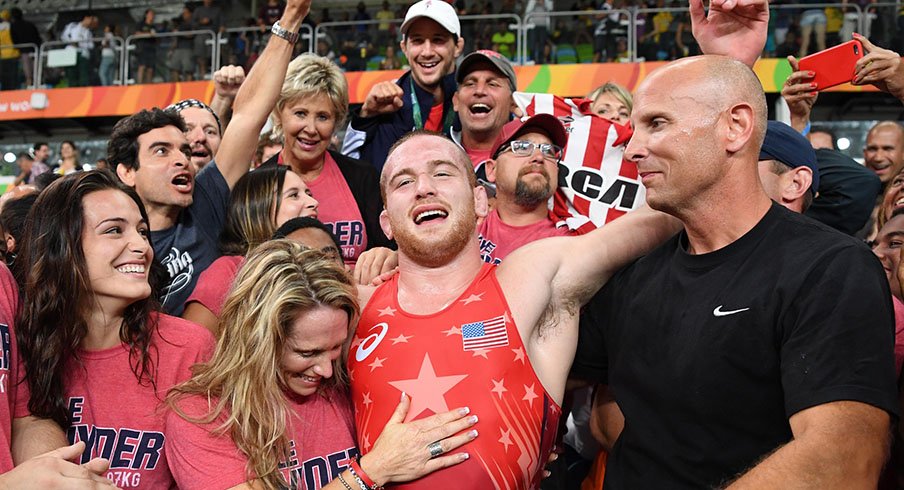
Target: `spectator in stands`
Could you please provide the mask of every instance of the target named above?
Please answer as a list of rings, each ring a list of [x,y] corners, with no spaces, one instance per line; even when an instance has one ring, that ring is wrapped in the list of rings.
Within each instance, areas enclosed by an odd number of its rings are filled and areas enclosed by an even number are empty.
[[[222,12],[219,6],[214,5],[214,0],[203,0],[203,3],[195,8],[192,17],[193,24],[195,29],[212,31],[214,36],[225,31],[225,27]],[[207,35],[200,34],[195,36],[194,43],[194,52],[198,67],[200,79],[204,79],[208,73],[208,69],[211,65],[213,44],[207,44],[215,39]]]
[[[170,392],[167,425],[174,434],[165,449],[179,487],[190,490],[218,487],[281,488],[304,484],[307,488],[326,487],[329,480],[338,479],[345,488],[378,488],[392,481],[405,481],[466,460],[467,453],[432,459],[428,445],[442,439],[442,449],[448,452],[476,438],[478,432],[466,430],[478,421],[464,409],[443,412],[426,419],[402,424],[411,402],[404,393],[392,418],[362,458],[355,442],[354,418],[348,393],[344,349],[358,311],[357,291],[342,267],[326,255],[287,240],[272,240],[250,253],[223,308],[222,333],[212,360],[197,368],[193,377]],[[324,465],[307,465],[307,461],[324,461]]]
[[[148,211],[150,230],[156,258],[166,269],[168,277],[162,280],[160,300],[165,311],[174,315],[181,315],[184,302],[191,292],[200,274],[218,255],[216,241],[223,227],[230,189],[238,179],[248,171],[249,162],[219,165],[212,162],[196,173],[190,161],[190,147],[185,136],[186,125],[179,114],[155,109],[141,111],[118,122],[115,126],[108,144],[107,158],[122,181],[135,189]]]
[[[154,72],[157,62],[157,50],[158,40],[154,37],[138,39],[135,42],[136,46],[138,70],[137,71],[137,83],[142,84],[153,83]],[[154,10],[149,8],[145,10],[143,18],[136,29],[136,33],[146,35],[154,36],[157,32],[158,28],[155,22],[155,14]]]
[[[821,51],[826,49],[826,31],[827,19],[824,7],[815,5],[811,8],[807,8],[801,13],[799,23],[801,30],[801,44],[798,57],[803,57],[810,54],[810,40],[811,36],[815,31],[816,45],[816,51]],[[822,0],[799,0],[803,4],[818,4],[823,3]]]
[[[280,0],[268,0],[259,8],[258,15],[258,21],[260,25],[268,27],[277,22],[282,15],[285,9],[285,3]]]
[[[274,156],[279,154],[283,149],[283,145],[280,139],[280,136],[274,135],[268,131],[260,136],[258,142],[257,149],[256,149],[252,166],[253,168],[257,168],[264,162],[269,160]]]
[[[71,43],[77,49],[77,56],[75,65],[66,68],[66,74],[69,86],[74,87],[88,86],[91,82],[90,75],[91,53],[94,48],[93,35],[92,31],[97,28],[98,19],[92,12],[86,12],[81,21],[67,24],[60,36],[60,40]]]
[[[195,64],[194,61],[194,46],[193,35],[189,34],[185,35],[177,36],[170,54],[170,61],[171,77],[173,81],[190,81],[194,79]],[[183,8],[179,17],[173,20],[173,31],[190,31],[195,29],[193,18],[193,14],[190,8],[186,4]]]
[[[64,140],[60,146],[60,159],[57,163],[54,171],[61,175],[65,175],[82,170],[82,166],[79,161],[79,151],[74,141],[68,140]]]
[[[339,64],[335,53],[332,49],[331,41],[327,38],[317,40],[317,45],[316,54],[326,58],[333,62]]]
[[[117,57],[116,42],[114,37],[117,27],[112,24],[107,24],[104,28],[103,38],[101,42],[101,59],[98,71],[101,84],[105,86],[112,85],[116,79]]]
[[[27,152],[21,152],[18,156],[16,162],[19,168],[19,173],[13,181],[10,187],[14,187],[24,183],[27,184],[32,184],[34,180],[34,176],[32,174],[34,163],[34,158]]]
[[[389,43],[394,43],[395,39],[395,25],[390,23],[389,21],[395,18],[395,14],[390,8],[388,0],[384,0],[381,5],[381,9],[375,14],[375,19],[381,21],[377,26],[377,30],[376,43],[379,45],[385,45]]]
[[[0,89],[5,90],[13,90],[19,88],[18,75],[19,71],[18,64],[20,53],[18,49],[11,47],[13,43],[10,20],[11,16],[9,10],[0,10]]]
[[[815,198],[819,184],[819,173],[816,154],[809,142],[801,134],[785,123],[768,120],[765,138],[760,151],[758,166],[759,178],[768,197],[777,203],[797,213],[802,213],[807,210]]]
[[[677,25],[675,33],[675,44],[677,57],[695,56],[701,54],[699,46],[693,36],[691,28],[690,18],[686,12],[681,12],[676,16],[675,23]]]
[[[192,294],[187,300],[182,317],[205,327],[217,335],[217,324],[226,295],[245,256],[272,237],[277,229],[290,219],[298,217],[317,217],[317,202],[301,178],[285,165],[268,165],[250,172],[239,179],[231,194],[225,226],[219,240],[219,250],[222,256],[217,259],[202,273]]]
[[[525,19],[528,24],[533,24],[534,28],[528,31],[531,60],[538,64],[542,64],[547,62],[547,44],[549,40],[551,25],[551,20],[549,16],[544,14],[554,10],[554,5],[552,0],[528,0],[524,11]]]
[[[168,434],[162,410],[157,409],[169,388],[191,376],[189,367],[210,357],[214,338],[200,326],[161,314],[152,296],[151,269],[154,254],[148,241],[147,215],[138,196],[108,172],[90,171],[67,176],[40,194],[34,206],[42,211],[30,214],[20,258],[26,278],[18,324],[20,347],[30,393],[27,407],[33,416],[51,419],[67,432],[70,444],[82,439],[92,446],[77,459],[82,464],[101,451],[97,431],[107,431],[109,439],[132,438],[135,451],[111,451],[112,478],[120,486],[136,480],[149,487],[169,488],[174,484],[163,452]]]
[[[798,36],[797,31],[793,29],[789,29],[785,36],[783,42],[776,47],[775,54],[777,58],[785,58],[789,56],[796,56],[800,51],[800,45],[798,41]]]
[[[12,42],[15,44],[33,44],[39,47],[44,42],[37,28],[33,23],[24,19],[22,10],[16,7],[10,9],[11,17],[11,28]],[[37,48],[33,47],[18,47],[21,54],[20,61],[21,67],[25,77],[25,87],[34,87],[35,60],[37,55]]]
[[[50,146],[45,142],[36,142],[33,146],[30,152],[34,160],[32,167],[32,172],[34,176],[42,174],[50,170],[49,160],[50,154]]]
[[[371,88],[358,114],[354,115],[348,127],[342,149],[343,154],[364,159],[381,170],[390,146],[414,127],[449,133],[454,119],[452,100],[456,87],[454,73],[456,60],[462,52],[464,41],[460,36],[460,23],[454,7],[442,1],[422,0],[409,7],[400,30],[403,36],[400,46],[407,59],[411,69],[396,81],[381,82]]]
[[[590,93],[586,98],[591,101],[590,112],[608,120],[623,125],[628,124],[633,106],[633,98],[628,90],[615,82],[607,82]]]
[[[510,62],[498,52],[482,50],[470,54],[465,57],[456,73],[457,89],[453,97],[453,106],[461,123],[461,133],[452,132],[453,139],[467,152],[475,168],[480,168],[481,164],[493,156],[493,149],[502,133],[504,125],[511,120],[515,105],[512,95],[517,88],[516,76]]]
[[[381,70],[398,70],[402,68],[401,62],[396,55],[395,48],[391,45],[387,45],[385,51],[385,55],[383,60],[381,60],[380,67]]]
[[[332,233],[328,227],[315,218],[307,217],[297,217],[287,221],[277,229],[272,238],[277,239],[285,238],[296,242],[323,253],[341,265],[344,265],[338,239]]]
[[[365,3],[363,1],[359,1],[356,7],[355,16],[354,14],[353,20],[357,22],[371,20],[371,15],[367,12]],[[365,39],[367,31],[373,27],[370,25],[362,24],[358,24],[354,27],[357,32],[356,40],[360,42]]]
[[[504,56],[510,60],[514,58],[516,51],[515,42],[516,44],[516,35],[509,29],[507,21],[502,20],[497,22],[496,22],[494,31],[491,37],[492,50],[497,52]]]

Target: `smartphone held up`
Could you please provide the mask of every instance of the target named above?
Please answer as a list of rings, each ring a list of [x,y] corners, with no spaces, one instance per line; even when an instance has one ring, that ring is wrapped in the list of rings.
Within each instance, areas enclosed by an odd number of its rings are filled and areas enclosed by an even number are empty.
[[[852,81],[854,77],[855,63],[864,56],[863,47],[859,40],[852,40],[799,59],[799,71],[813,71],[815,75],[813,82],[817,84],[817,90],[822,90]]]

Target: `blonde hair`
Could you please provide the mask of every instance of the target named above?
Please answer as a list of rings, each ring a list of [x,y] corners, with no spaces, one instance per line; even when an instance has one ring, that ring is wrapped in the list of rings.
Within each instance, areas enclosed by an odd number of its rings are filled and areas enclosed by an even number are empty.
[[[359,311],[356,290],[348,274],[332,257],[282,238],[268,242],[251,252],[238,274],[223,307],[215,353],[209,362],[196,366],[191,379],[172,389],[167,400],[170,407],[180,416],[192,423],[207,425],[225,414],[225,421],[215,429],[217,433],[228,433],[240,451],[248,457],[247,471],[250,478],[258,478],[265,488],[274,489],[286,485],[278,466],[289,454],[289,437],[286,433],[291,414],[287,406],[284,392],[287,388],[280,364],[281,355],[296,316],[319,306],[337,308],[347,313],[351,323]],[[189,417],[178,407],[179,398],[197,394],[214,400],[210,412],[198,418]],[[320,394],[311,396],[328,396],[346,385],[345,351],[334,363],[334,375],[323,383]]]
[[[287,73],[271,119],[274,125],[274,132],[281,132],[281,125],[278,115],[289,102],[310,96],[321,95],[328,96],[332,104],[337,128],[341,127],[347,117],[349,100],[348,93],[348,85],[345,77],[337,65],[327,58],[309,53],[304,53],[293,60],[288,66]]]
[[[603,94],[608,93],[612,95],[627,108],[628,112],[631,113],[633,109],[633,96],[627,89],[619,84],[610,81],[592,91],[587,97],[591,102],[595,102],[597,98]]]

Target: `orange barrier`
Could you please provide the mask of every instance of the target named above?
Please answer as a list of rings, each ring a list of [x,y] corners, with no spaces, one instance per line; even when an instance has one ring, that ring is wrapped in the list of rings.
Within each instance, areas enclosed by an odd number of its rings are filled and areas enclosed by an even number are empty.
[[[163,107],[186,98],[208,101],[213,97],[213,83],[207,81],[143,85],[7,91],[0,91],[0,121],[43,118],[63,118],[130,115],[144,108]],[[639,62],[635,63],[617,63],[515,66],[519,90],[538,93],[550,93],[563,96],[583,96],[607,81],[615,81],[633,91],[647,74],[665,62]],[[404,71],[346,72],[351,103],[362,103],[373,83],[397,79]],[[753,68],[767,93],[777,93],[791,71],[786,59],[760,59]],[[846,84],[829,90],[851,92],[876,91],[875,87],[856,87]]]

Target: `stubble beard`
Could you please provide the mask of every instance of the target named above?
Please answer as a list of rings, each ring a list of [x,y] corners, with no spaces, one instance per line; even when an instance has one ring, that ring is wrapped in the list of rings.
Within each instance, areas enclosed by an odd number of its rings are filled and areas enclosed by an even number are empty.
[[[450,230],[442,237],[429,237],[433,239],[426,239],[419,237],[406,227],[399,227],[398,232],[393,233],[400,252],[418,265],[426,267],[439,267],[447,264],[466,247],[475,234],[477,216],[472,203],[453,224]]]

